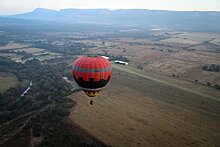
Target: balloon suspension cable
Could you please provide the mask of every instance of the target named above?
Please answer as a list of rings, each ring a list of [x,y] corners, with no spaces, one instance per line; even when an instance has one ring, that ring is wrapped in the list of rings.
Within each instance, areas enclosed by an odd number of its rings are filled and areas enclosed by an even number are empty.
[[[90,105],[93,105],[93,101],[94,100],[90,99]]]

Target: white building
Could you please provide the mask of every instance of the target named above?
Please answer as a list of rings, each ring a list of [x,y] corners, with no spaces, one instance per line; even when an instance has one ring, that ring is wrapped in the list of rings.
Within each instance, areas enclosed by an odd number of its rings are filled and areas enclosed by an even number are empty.
[[[114,63],[126,65],[128,65],[128,62],[121,61],[119,60],[115,60]]]
[[[109,60],[109,57],[105,56],[101,56],[104,58],[108,60]]]

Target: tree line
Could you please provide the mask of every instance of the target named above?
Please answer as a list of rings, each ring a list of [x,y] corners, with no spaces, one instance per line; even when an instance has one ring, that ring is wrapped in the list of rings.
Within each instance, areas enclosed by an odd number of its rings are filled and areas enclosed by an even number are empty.
[[[70,87],[64,80],[62,77],[61,72],[58,71],[62,69],[63,64],[57,65],[43,65],[36,59],[31,60],[27,61],[23,64],[15,62],[7,58],[0,57],[0,72],[5,72],[12,73],[16,75],[20,83],[27,83],[25,84],[18,84],[14,87],[12,87],[6,91],[0,94],[0,125],[6,122],[29,112],[33,112],[34,111],[38,112],[35,117],[33,117],[27,126],[11,140],[7,141],[3,146],[12,146],[11,142],[17,141],[18,142],[22,142],[22,137],[25,133],[26,138],[30,138],[30,128],[34,137],[38,137],[43,138],[39,145],[40,147],[47,146],[105,146],[104,144],[91,137],[83,136],[76,132],[74,132],[78,130],[72,128],[72,126],[63,119],[70,114],[69,108],[75,105],[75,102],[67,98],[66,96],[71,94]],[[22,82],[25,81],[32,81],[33,85],[31,86],[31,90],[23,97],[20,96],[23,91],[27,88],[29,82]],[[30,146],[28,144],[31,141],[28,141],[26,146]]]
[[[0,72],[12,73],[16,75],[20,84],[15,85],[17,86],[11,88],[0,94],[0,124],[6,122],[22,115],[36,110],[40,110],[45,107],[46,109],[41,113],[39,113],[36,119],[31,122],[31,127],[34,127],[33,132],[35,135],[39,134],[43,136],[47,135],[45,125],[47,125],[52,121],[57,123],[62,121],[62,119],[70,113],[69,110],[75,103],[71,100],[65,97],[71,93],[69,85],[64,81],[60,73],[53,67],[49,65],[41,65],[39,61],[35,59],[28,61],[23,64],[14,62],[8,58],[0,57]],[[28,87],[27,83],[22,85],[23,81],[33,81],[33,85],[32,85],[31,89],[25,96],[21,97],[22,92]],[[40,124],[40,128],[36,129],[36,124]]]
[[[203,65],[202,69],[203,67],[203,70],[214,72],[219,72],[220,70],[220,65],[218,64],[205,64],[207,65]]]

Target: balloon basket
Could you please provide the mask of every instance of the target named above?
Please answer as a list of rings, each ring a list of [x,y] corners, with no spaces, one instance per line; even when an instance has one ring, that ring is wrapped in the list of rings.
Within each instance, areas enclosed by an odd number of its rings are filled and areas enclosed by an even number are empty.
[[[91,99],[89,103],[91,104],[89,105],[93,105],[93,100]]]

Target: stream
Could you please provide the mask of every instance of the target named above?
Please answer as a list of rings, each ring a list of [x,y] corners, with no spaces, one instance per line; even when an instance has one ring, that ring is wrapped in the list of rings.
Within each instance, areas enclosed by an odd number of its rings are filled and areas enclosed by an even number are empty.
[[[22,92],[21,97],[24,97],[26,93],[30,90],[32,85],[32,81],[30,81],[29,85],[25,91],[23,91],[23,94]]]

